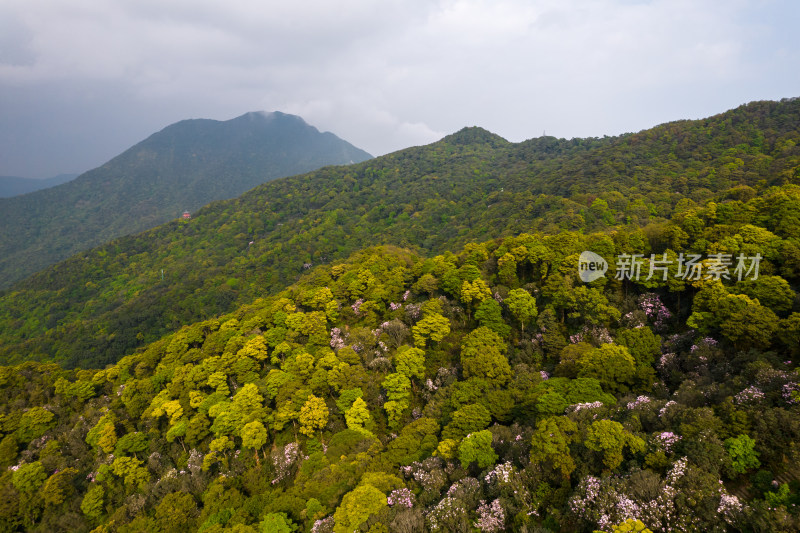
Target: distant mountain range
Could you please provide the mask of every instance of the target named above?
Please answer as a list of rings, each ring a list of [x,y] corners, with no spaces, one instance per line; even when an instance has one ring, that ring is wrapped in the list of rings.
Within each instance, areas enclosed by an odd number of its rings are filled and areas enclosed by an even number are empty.
[[[525,233],[603,232],[616,242],[682,250],[689,238],[699,243],[694,250],[703,251],[712,241],[702,235],[707,220],[718,228],[758,222],[779,235],[800,240],[800,99],[781,102],[756,102],[707,119],[674,122],[623,136],[567,140],[544,136],[515,144],[478,127],[466,128],[430,145],[410,148],[347,167],[331,167],[266,183],[235,199],[215,203],[193,213],[191,221],[176,220],[140,234],[126,236],[47,268],[0,294],[0,363],[32,359],[61,361],[70,366],[102,367],[185,325],[224,313],[288,286],[312,266],[345,258],[366,246],[389,244],[410,248],[427,257],[473,243]],[[800,270],[800,246],[789,245],[783,267],[792,280]],[[353,295],[368,286],[373,275],[366,269],[351,284]],[[477,266],[492,265],[500,258],[475,256]],[[610,246],[601,239],[592,250],[601,252]],[[696,214],[706,204],[714,215]]]
[[[7,176],[0,176],[0,198],[7,198],[29,193],[63,184],[72,180],[78,176],[78,174],[60,174],[54,177],[41,179],[37,179]]]
[[[0,287],[6,286],[66,257],[123,235],[139,232],[180,216],[186,210],[192,211],[210,202],[234,197],[257,185],[280,177],[307,172],[324,166],[354,163],[370,159],[370,155],[328,132],[322,133],[299,117],[282,113],[251,112],[229,121],[198,119],[178,122],[151,136],[100,167],[85,173],[68,183],[16,197],[0,199]]]

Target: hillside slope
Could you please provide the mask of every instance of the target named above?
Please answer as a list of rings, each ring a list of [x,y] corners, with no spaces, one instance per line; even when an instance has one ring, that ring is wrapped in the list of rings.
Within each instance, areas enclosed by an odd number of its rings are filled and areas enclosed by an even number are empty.
[[[212,201],[235,197],[257,185],[279,177],[306,172],[326,165],[359,162],[372,157],[328,132],[322,133],[296,116],[276,113],[249,113],[226,122],[203,119],[180,121],[151,136],[100,167],[85,173],[69,183],[15,198],[0,199],[0,288],[80,251],[88,249],[122,235],[137,233],[178,217],[186,210],[192,211]]]
[[[527,234],[470,245],[429,258],[390,245],[362,250],[345,260],[313,268],[296,284],[248,303],[230,314],[190,324],[102,370],[67,370],[55,364],[26,363],[0,369],[0,525],[2,531],[202,531],[347,533],[354,531],[619,531],[625,531],[797,531],[800,526],[800,390],[797,359],[800,354],[800,241],[782,230],[778,219],[757,222],[770,209],[794,194],[795,215],[800,215],[800,186],[785,186],[762,198],[690,209],[656,232]],[[761,255],[760,274],[716,280],[707,261],[697,281],[672,269],[667,280],[624,277],[614,258],[627,254],[666,254],[676,267],[677,253],[706,249],[711,253]],[[579,253],[593,249],[611,264],[606,277],[585,285],[578,277]]]
[[[191,221],[175,221],[139,235],[126,237],[73,257],[19,283],[0,297],[0,360],[53,359],[72,365],[102,366],[180,326],[233,309],[237,305],[287,285],[311,265],[329,262],[366,246],[383,243],[414,248],[424,253],[438,253],[470,242],[536,230],[554,234],[564,230],[607,231],[620,226],[664,225],[668,219],[714,202],[733,204],[754,201],[750,208],[784,236],[798,236],[795,192],[769,192],[772,186],[800,183],[800,100],[757,102],[705,120],[675,122],[621,137],[563,140],[545,137],[514,144],[478,128],[468,128],[425,147],[412,148],[349,167],[329,168],[264,184],[237,199],[212,204],[197,212]],[[692,216],[681,231],[693,236],[703,226]]]

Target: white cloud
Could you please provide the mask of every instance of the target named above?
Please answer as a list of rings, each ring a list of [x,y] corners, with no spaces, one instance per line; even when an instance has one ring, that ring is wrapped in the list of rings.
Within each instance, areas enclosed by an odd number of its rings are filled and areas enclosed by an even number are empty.
[[[59,106],[87,107],[82,113],[115,123],[117,146],[105,159],[169,122],[191,117],[228,118],[259,108],[295,113],[321,129],[329,130],[376,155],[424,143],[468,125],[480,125],[516,141],[546,133],[565,137],[611,134],[645,128],[667,120],[707,116],[753,99],[778,98],[798,86],[797,62],[800,43],[791,21],[797,20],[798,8],[791,0],[734,1],[698,0],[549,0],[331,1],[173,0],[6,0],[0,9],[0,95],[26,94],[25,102],[6,100],[0,107],[0,140],[13,140],[17,148],[25,144],[12,131],[27,114],[8,110],[27,105],[28,121],[47,113],[58,128]],[[25,166],[26,149],[16,149],[13,154],[0,152],[0,174]],[[64,123],[63,135],[81,138],[72,124]],[[86,126],[85,144],[90,145],[92,127]],[[99,111],[89,111],[90,106],[111,106]],[[52,160],[52,171],[64,168]]]

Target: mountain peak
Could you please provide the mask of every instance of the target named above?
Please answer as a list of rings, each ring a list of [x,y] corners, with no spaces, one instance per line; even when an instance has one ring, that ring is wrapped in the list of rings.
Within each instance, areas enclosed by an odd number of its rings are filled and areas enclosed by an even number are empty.
[[[299,116],[278,111],[266,111],[263,110],[259,111],[254,111],[248,112],[232,120],[251,120],[249,121],[263,120],[270,121],[276,119],[288,119],[307,124],[303,118]]]
[[[454,145],[488,145],[492,147],[498,147],[510,144],[507,140],[496,134],[477,126],[463,128],[457,132],[443,138],[442,141]]]

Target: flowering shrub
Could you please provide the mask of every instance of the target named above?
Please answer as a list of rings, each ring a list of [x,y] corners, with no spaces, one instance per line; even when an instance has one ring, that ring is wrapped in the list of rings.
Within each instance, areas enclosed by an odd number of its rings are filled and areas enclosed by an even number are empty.
[[[333,327],[330,334],[331,336],[330,345],[333,349],[338,350],[345,347],[345,341],[342,335],[341,329],[337,327]]]
[[[625,476],[611,476],[600,478],[588,476],[582,480],[569,502],[569,510],[577,518],[602,529],[609,530],[613,525],[629,520],[640,520],[653,531],[677,532],[688,531],[725,531],[725,527],[716,515],[701,514],[698,510],[718,505],[717,497],[722,493],[720,489],[708,490],[695,486],[696,478],[690,479],[687,475],[689,466],[686,457],[674,463],[664,480],[651,473],[640,472]]]
[[[627,409],[632,410],[640,407],[651,402],[650,398],[643,395],[639,395],[634,401],[627,403]]]
[[[416,501],[414,494],[407,488],[394,489],[387,497],[387,502],[390,507],[396,505],[408,508],[413,508]]]
[[[720,498],[720,502],[717,509],[717,513],[718,513],[729,519],[737,517],[744,507],[741,502],[736,496],[723,493]]]
[[[790,382],[783,385],[782,390],[782,396],[785,401],[790,404],[795,404],[800,403],[800,385],[795,382]]]
[[[569,406],[565,409],[565,413],[576,412],[583,410],[594,409],[598,408],[603,407],[603,403],[600,401],[594,401],[596,402],[574,404]]]
[[[406,477],[411,477],[422,487],[425,492],[434,493],[438,496],[444,486],[447,482],[447,477],[443,469],[443,461],[438,457],[430,457],[421,462],[415,462],[410,465],[401,467],[400,470]]]
[[[332,533],[334,528],[335,523],[333,515],[328,517],[321,519],[315,521],[311,529],[311,533]]]
[[[671,452],[674,445],[678,443],[682,438],[680,435],[677,435],[670,431],[665,431],[667,432],[662,432],[655,435],[655,439],[656,443],[660,445],[667,453]]]
[[[359,298],[358,300],[351,305],[351,307],[354,312],[357,316],[360,314],[360,308],[363,304],[365,300],[363,298]]]
[[[499,483],[510,483],[514,468],[509,461],[498,465],[484,477],[485,483],[491,483],[496,480]],[[521,439],[521,436],[517,436]]]
[[[738,404],[758,402],[764,398],[764,394],[762,390],[755,386],[750,386],[737,394],[734,398],[734,401]]]
[[[615,342],[607,328],[598,326],[591,326],[587,325],[583,327],[582,331],[569,337],[570,343],[575,344],[586,341],[587,342],[592,341],[596,344],[612,344]]]
[[[419,319],[421,315],[421,304],[406,304],[406,313],[407,317],[413,321],[415,321]]]
[[[652,320],[656,330],[661,329],[666,326],[666,322],[672,317],[672,315],[668,308],[662,303],[659,296],[654,293],[648,293],[640,296],[639,301],[639,307],[647,315],[648,319]]]
[[[272,452],[272,461],[275,468],[276,476],[271,482],[273,485],[288,477],[292,473],[293,469],[297,464],[300,458],[304,459],[308,457],[301,456],[299,446],[295,441],[284,446],[282,450],[276,450]]]
[[[467,510],[465,504],[460,500],[446,495],[432,510],[431,508],[426,517],[430,531],[454,531],[465,530],[468,524],[467,517]]]
[[[669,400],[659,411],[659,416],[660,418],[664,416],[668,411],[673,406],[677,405],[677,402],[673,400]]]
[[[668,352],[661,355],[660,359],[658,364],[661,369],[664,369],[676,361],[676,354],[673,352]]]
[[[478,508],[479,519],[474,522],[473,526],[484,532],[491,532],[502,531],[505,526],[505,514],[498,498],[489,505],[482,499]]]

